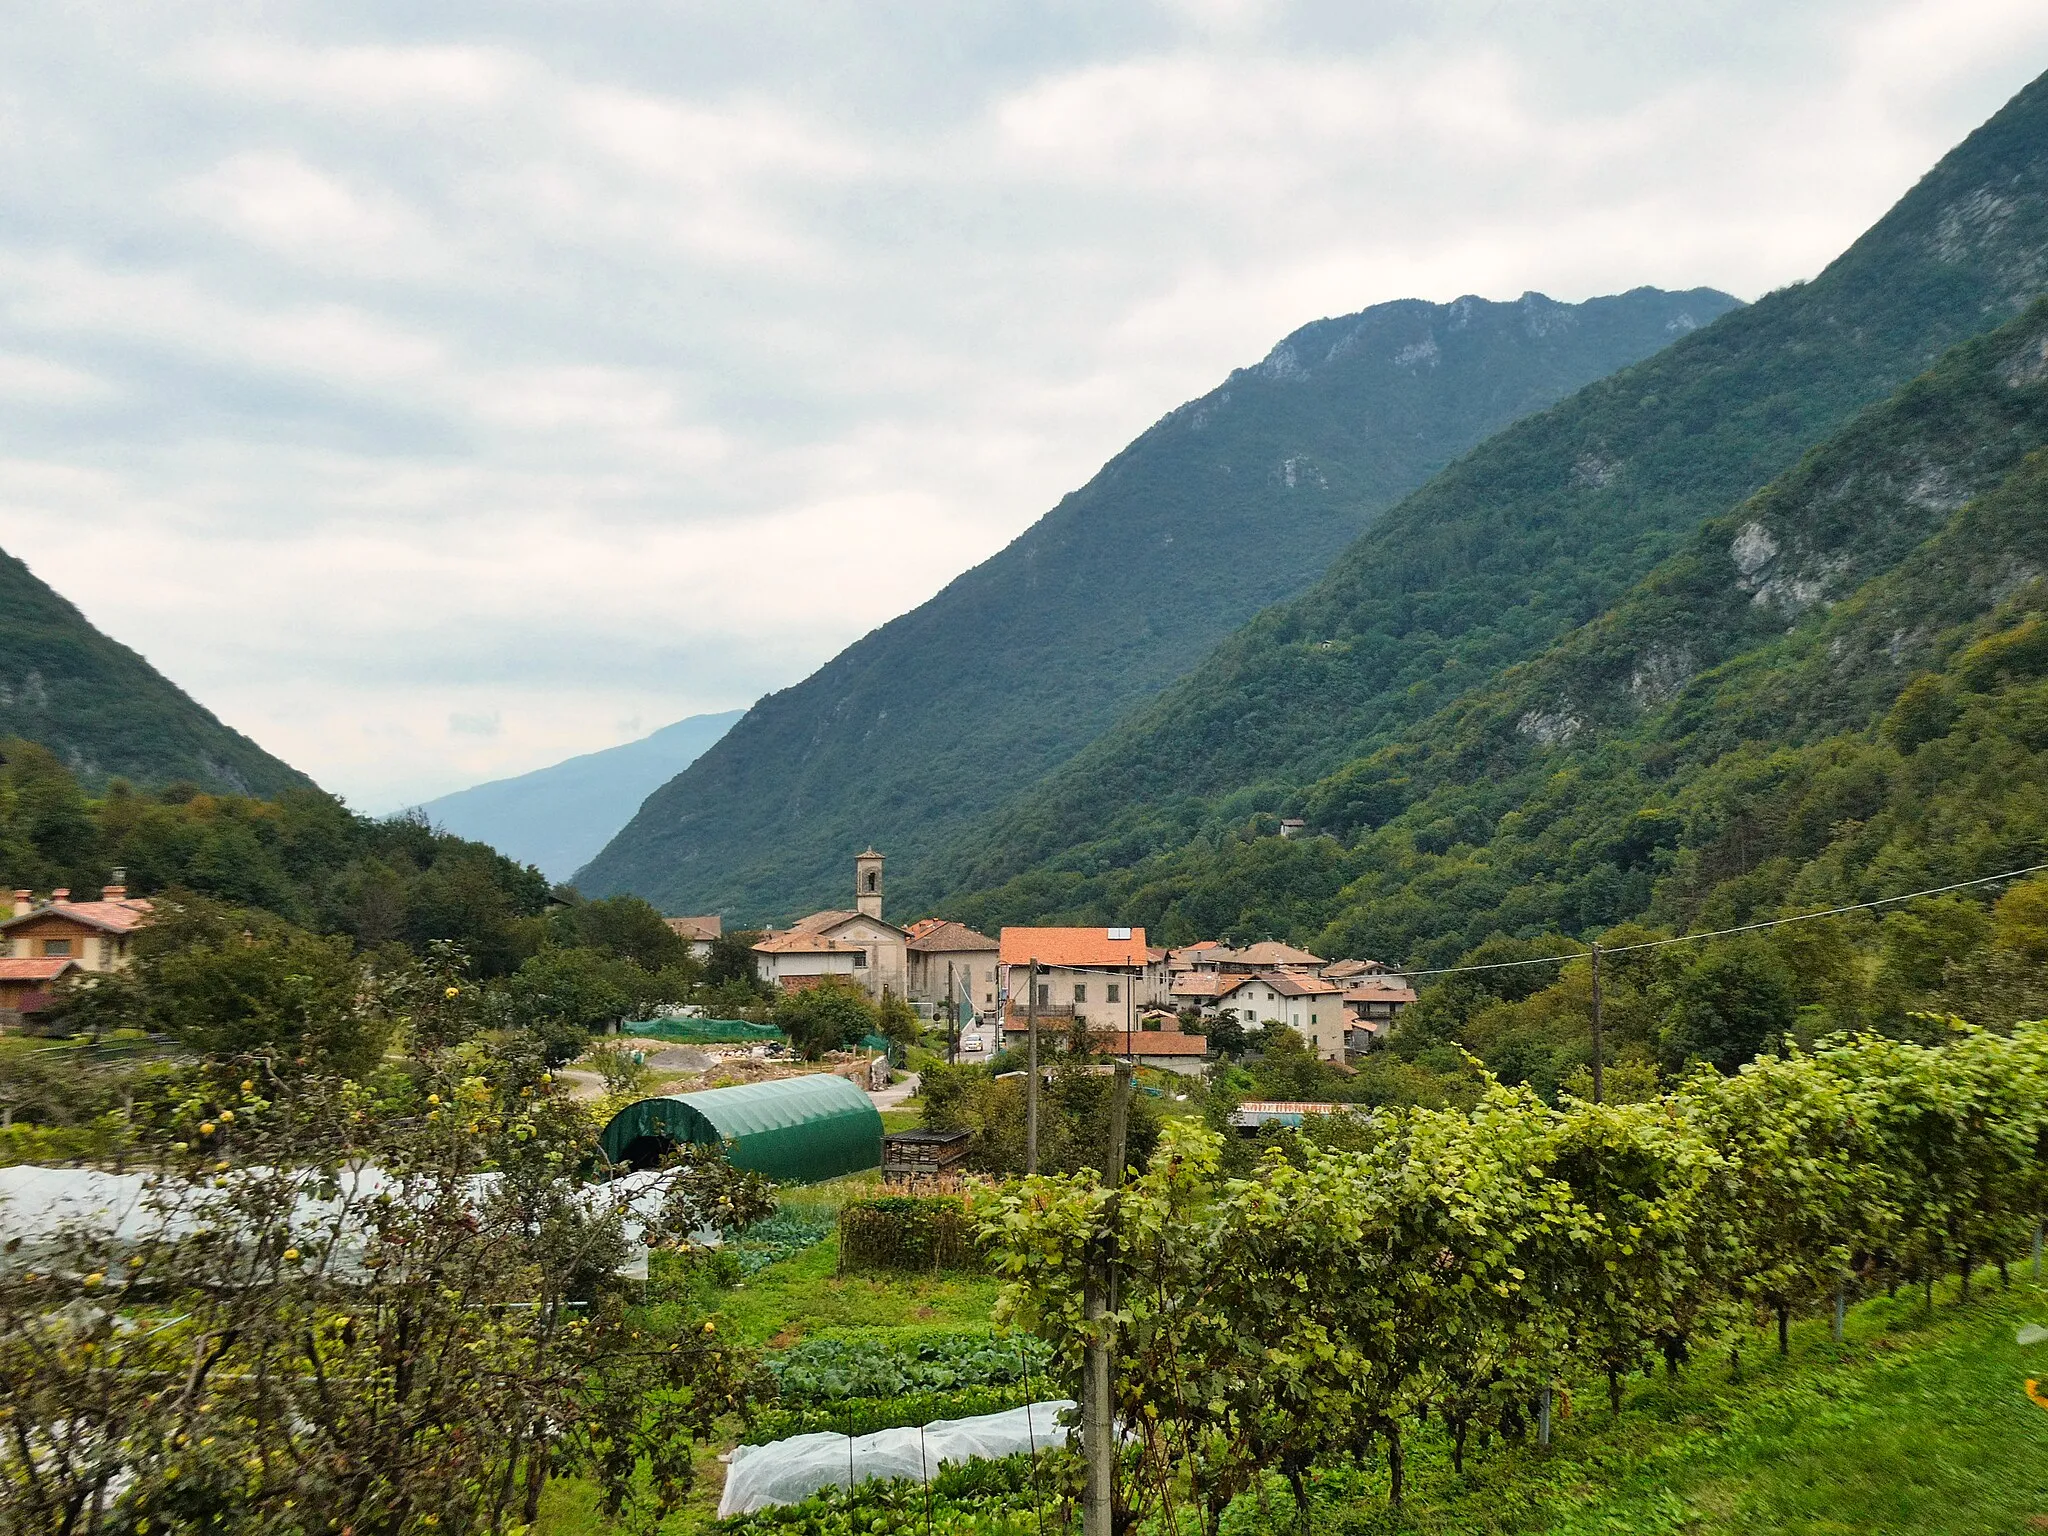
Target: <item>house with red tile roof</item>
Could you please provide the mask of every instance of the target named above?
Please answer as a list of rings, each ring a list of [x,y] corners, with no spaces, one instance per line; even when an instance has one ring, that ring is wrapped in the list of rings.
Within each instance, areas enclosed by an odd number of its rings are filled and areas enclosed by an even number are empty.
[[[999,984],[1000,942],[958,922],[934,917],[920,920],[905,930],[908,997],[915,1003],[942,1006],[950,991],[955,1000],[967,997],[977,1014],[995,1012]]]
[[[701,960],[708,956],[713,942],[722,936],[722,916],[718,914],[665,917],[664,922],[674,932],[685,941],[693,958]]]
[[[50,1005],[56,983],[79,968],[77,961],[67,957],[39,958],[0,957],[0,1033],[7,1033],[30,1023]]]
[[[1275,1021],[1294,1029],[1322,1060],[1342,1062],[1347,1058],[1346,1016],[1340,987],[1317,976],[1269,969],[1236,979],[1219,991],[1214,1006],[1220,1011],[1232,1011],[1247,1028]]]
[[[1004,1027],[1025,1019],[1030,998],[1032,963],[1036,962],[1038,1012],[1056,1028],[1078,1017],[1092,1029],[1129,1029],[1141,1008],[1164,1001],[1164,962],[1155,962],[1142,927],[1005,927],[1001,934],[999,958],[1009,1001]]]
[[[0,959],[68,959],[82,971],[98,973],[123,969],[132,961],[132,936],[150,917],[151,902],[129,896],[117,870],[116,881],[104,887],[98,900],[72,901],[69,888],[59,888],[39,903],[30,889],[13,892],[13,915],[0,923]]]

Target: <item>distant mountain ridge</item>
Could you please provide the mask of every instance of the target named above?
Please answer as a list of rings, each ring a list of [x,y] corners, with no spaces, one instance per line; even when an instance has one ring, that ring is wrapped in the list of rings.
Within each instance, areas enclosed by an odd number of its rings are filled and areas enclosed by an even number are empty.
[[[648,802],[576,879],[591,895],[630,890],[672,910],[721,911],[740,920],[782,919],[835,897],[847,856],[872,842],[890,855],[892,877],[914,880],[926,855],[1080,750],[1133,703],[1167,686],[1259,608],[1304,588],[1383,509],[1494,431],[1724,315],[1738,301],[1708,288],[1673,294],[1646,288],[1569,305],[1532,293],[1515,302],[1403,300],[1302,327],[1211,392],[1170,412],[1004,550],[919,607],[861,639],[802,683],[760,700],[726,737]]]
[[[1954,345],[2007,321],[2048,288],[2048,76],[2031,83],[1928,173],[1882,219],[1812,281],[1775,292],[1496,436],[1378,520],[1307,593],[1262,612],[1189,674],[998,812],[957,835],[901,900],[981,892],[956,915],[983,924],[1094,909],[1098,875],[1223,835],[1253,812],[1296,804],[1308,786],[1389,745],[1445,705],[1533,658],[1614,603],[1707,518],[1740,504],[1866,407],[1898,389]]]
[[[98,631],[73,604],[36,577],[22,561],[0,550],[0,738],[16,737],[48,747],[90,789],[119,776],[145,788],[185,781],[204,789],[270,796],[288,789],[314,787],[311,779],[223,723],[132,650]]]
[[[636,740],[506,779],[487,782],[425,802],[419,809],[436,825],[465,838],[488,844],[519,863],[534,863],[551,881],[565,882],[629,820],[648,794],[686,768],[741,718],[743,710],[690,716]]]

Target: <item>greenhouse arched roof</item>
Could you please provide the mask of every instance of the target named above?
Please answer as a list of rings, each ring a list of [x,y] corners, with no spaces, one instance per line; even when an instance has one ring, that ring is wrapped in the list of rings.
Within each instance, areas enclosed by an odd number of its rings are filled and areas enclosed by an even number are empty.
[[[726,1088],[640,1100],[621,1109],[606,1127],[600,1145],[613,1163],[649,1166],[672,1145],[728,1143],[732,1164],[786,1182],[814,1182],[880,1165],[882,1121],[868,1095],[847,1079],[831,1073],[818,1073]]]

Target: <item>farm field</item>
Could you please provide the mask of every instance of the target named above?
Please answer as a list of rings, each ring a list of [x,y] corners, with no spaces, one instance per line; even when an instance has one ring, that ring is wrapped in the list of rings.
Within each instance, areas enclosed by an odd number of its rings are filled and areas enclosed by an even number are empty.
[[[1384,1471],[1320,1470],[1312,1476],[1309,1530],[1353,1536],[1469,1532],[1498,1536],[1583,1536],[1610,1532],[1710,1536],[1767,1531],[1820,1535],[1847,1531],[1982,1536],[2039,1531],[2048,1512],[2048,1414],[2025,1395],[2028,1376],[2048,1376],[2048,1344],[2018,1345],[2019,1329],[2048,1322],[2048,1289],[2019,1274],[2008,1291],[1986,1270],[1971,1303],[1958,1303],[1954,1282],[1938,1289],[1931,1318],[1918,1294],[1874,1299],[1850,1310],[1845,1343],[1834,1345],[1822,1318],[1793,1325],[1791,1357],[1780,1360],[1768,1329],[1724,1339],[1678,1374],[1633,1380],[1617,1419],[1592,1381],[1561,1415],[1553,1448],[1496,1449],[1472,1458],[1463,1477],[1451,1471],[1446,1440],[1431,1431],[1413,1437],[1405,1507],[1387,1509]],[[721,1317],[750,1340],[781,1347],[824,1329],[986,1325],[997,1286],[977,1276],[836,1278],[836,1238],[768,1268],[721,1297]],[[1279,1536],[1301,1530],[1287,1485],[1275,1475],[1225,1517],[1226,1536]],[[538,1536],[613,1536],[583,1484],[552,1483]],[[722,1469],[707,1450],[691,1507],[662,1525],[663,1536],[694,1536],[720,1528],[714,1517]],[[981,1501],[937,1511],[946,1530],[997,1533],[1011,1523]],[[861,1499],[855,1507],[889,1530],[922,1531],[921,1504],[890,1515],[887,1500]],[[848,1531],[843,1506],[817,1511],[824,1530]],[[1732,1379],[1727,1349],[1741,1344],[1742,1376]],[[1035,1530],[1034,1510],[1010,1510]],[[1047,1509],[1047,1529],[1060,1530],[1058,1511]]]

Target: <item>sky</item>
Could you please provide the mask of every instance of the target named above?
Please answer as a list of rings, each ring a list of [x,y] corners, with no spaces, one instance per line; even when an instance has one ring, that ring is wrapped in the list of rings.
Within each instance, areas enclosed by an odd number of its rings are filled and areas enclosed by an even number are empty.
[[[1746,299],[1818,271],[1955,143],[2048,64],[2048,8],[2035,0],[1555,0],[860,3],[559,3],[12,3],[0,56],[0,544],[227,721],[364,810],[381,812],[617,742],[781,688],[1003,546],[1145,427],[1307,321],[1402,297],[1581,298],[1640,285],[1721,287]]]

